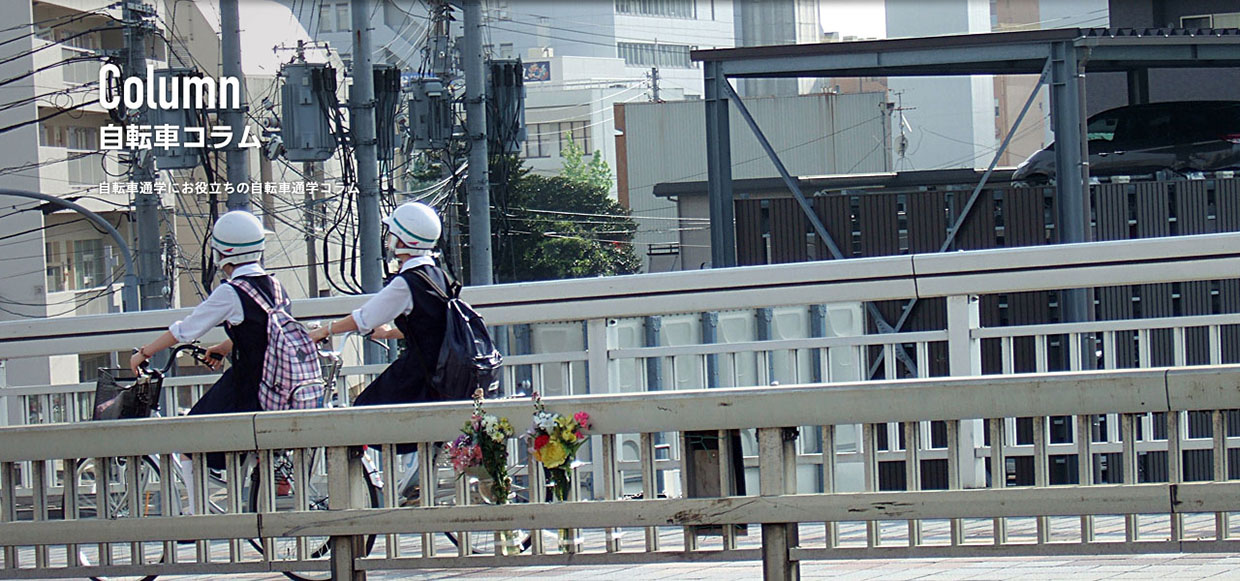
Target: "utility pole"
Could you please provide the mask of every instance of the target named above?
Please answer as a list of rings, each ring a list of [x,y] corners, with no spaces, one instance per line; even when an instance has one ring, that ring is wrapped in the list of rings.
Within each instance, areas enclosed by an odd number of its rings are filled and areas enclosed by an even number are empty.
[[[467,141],[469,145],[468,170],[466,181],[468,200],[470,235],[470,284],[475,285],[488,285],[493,283],[492,264],[486,109],[486,81],[483,58],[481,0],[464,0],[464,45],[461,50],[466,86]]]
[[[652,67],[650,72],[651,86],[651,102],[660,103],[662,102],[659,83],[660,79],[659,75],[659,71],[657,67]]]
[[[239,146],[245,128],[245,80],[241,65],[239,0],[220,0],[221,18],[221,40],[222,76],[236,78],[240,86],[241,102],[223,110],[221,114],[225,125],[229,125],[232,136],[226,148],[227,179],[235,188],[229,195],[226,203],[228,210],[250,210],[250,194],[237,191],[237,185],[250,182],[248,159],[248,153]]]
[[[369,17],[373,7],[373,0],[351,0],[351,7],[353,31],[352,68],[353,81],[349,102],[351,131],[355,146],[358,186],[358,231],[360,236],[361,282],[364,293],[375,293],[382,289],[382,263],[383,255],[380,243],[379,197],[376,128],[375,129],[373,63]]]
[[[452,15],[453,7],[445,0],[432,0],[429,2],[431,17],[431,32],[425,50],[431,66],[431,71],[437,79],[446,86],[449,80],[455,76],[456,69],[452,56],[451,24],[454,20]],[[442,212],[443,231],[442,236],[448,261],[453,267],[460,268],[463,263],[462,256],[461,234],[457,184],[455,175],[456,169],[446,162],[441,165],[440,177],[452,183],[452,192]]]
[[[135,199],[135,210],[137,226],[138,259],[137,264],[142,310],[155,310],[167,308],[165,293],[166,280],[162,263],[162,243],[160,235],[160,198],[152,189],[144,192],[140,190]],[[137,0],[125,0],[122,11],[124,26],[124,39],[126,51],[125,76],[145,76],[147,68],[146,53],[146,39],[153,10],[149,5],[140,4]],[[154,160],[151,150],[131,150],[129,180],[138,184],[153,183],[155,175]],[[139,111],[127,112],[126,124],[147,125],[147,111],[144,105]]]
[[[317,221],[314,216],[317,194],[311,193],[310,189],[306,188],[304,196],[305,212],[305,226],[306,232],[305,237],[307,260],[308,284],[308,292],[310,299],[319,297],[318,264],[316,242]],[[303,173],[312,183],[323,183],[322,172],[319,165],[313,162],[304,162],[303,167]]]

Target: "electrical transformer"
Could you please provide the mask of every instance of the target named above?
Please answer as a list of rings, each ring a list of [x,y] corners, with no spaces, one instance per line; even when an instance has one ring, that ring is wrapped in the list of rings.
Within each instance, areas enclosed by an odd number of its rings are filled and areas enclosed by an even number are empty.
[[[156,143],[152,150],[159,170],[190,169],[199,166],[201,149],[185,147],[184,142],[193,140],[185,133],[185,128],[198,128],[194,131],[201,131],[200,110],[193,107],[187,95],[176,95],[175,87],[182,86],[182,77],[199,77],[201,73],[185,68],[158,69],[154,73],[154,86],[163,90],[164,102],[177,102],[185,107],[166,109],[155,107],[148,109],[147,121],[156,131],[160,128],[175,127],[178,135],[175,141],[177,145],[166,147]]]
[[[413,81],[410,88],[411,92],[408,108],[410,138],[415,149],[437,149],[446,147],[453,134],[452,102],[450,93],[441,81],[436,78],[421,78]]]
[[[488,62],[487,106],[488,144],[488,152],[510,154],[518,152],[526,138],[524,107],[525,89],[523,83],[524,71],[520,59],[502,60],[496,59]]]
[[[328,160],[335,151],[337,139],[332,130],[331,118],[339,113],[339,103],[336,95],[337,81],[335,69],[325,64],[317,63],[291,63],[284,65],[281,71],[284,83],[281,89],[281,137],[285,150],[285,159],[295,162],[316,162]]]
[[[396,147],[396,139],[397,131],[396,124],[397,110],[399,106],[401,93],[401,76],[399,68],[386,64],[375,64],[373,68],[375,103],[374,113],[375,119],[377,158],[382,161],[393,161]]]

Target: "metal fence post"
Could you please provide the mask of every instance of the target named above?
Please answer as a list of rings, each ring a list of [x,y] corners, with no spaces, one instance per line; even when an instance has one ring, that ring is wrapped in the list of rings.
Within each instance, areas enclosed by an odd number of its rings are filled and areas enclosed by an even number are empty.
[[[610,383],[608,336],[607,329],[611,320],[607,319],[590,319],[586,323],[587,373],[586,394],[606,394],[611,392]],[[590,438],[590,468],[592,475],[590,490],[590,498],[597,498],[596,486],[604,481],[603,453],[600,438]]]
[[[947,297],[947,318],[949,369],[951,377],[981,375],[981,342],[973,337],[973,331],[980,328],[980,302],[978,296],[957,295]],[[975,450],[982,441],[982,421],[978,420],[961,420],[957,440],[948,444],[956,446],[959,453],[959,483],[962,488],[981,488],[986,486],[984,461],[976,455]]]
[[[353,489],[366,477],[359,453],[349,448],[340,446],[326,448],[329,501],[329,510],[344,510],[363,507],[358,500],[359,491]],[[355,558],[363,553],[362,549],[363,537],[359,535],[352,536],[332,536],[330,540],[331,546],[330,564],[333,580],[342,581],[366,581],[366,572],[356,568]]]
[[[784,436],[785,428],[758,428],[760,496],[781,496],[788,493],[789,481],[788,458],[789,442]],[[799,578],[799,567],[791,560],[790,553],[791,546],[795,543],[795,535],[791,533],[795,523],[763,523],[762,528],[762,556],[764,581],[788,581]],[[795,453],[791,457],[795,462]]]

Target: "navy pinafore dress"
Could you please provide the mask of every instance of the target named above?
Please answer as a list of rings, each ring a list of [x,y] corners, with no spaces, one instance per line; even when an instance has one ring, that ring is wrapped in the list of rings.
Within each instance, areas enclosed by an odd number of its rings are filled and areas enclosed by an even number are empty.
[[[234,325],[225,323],[225,332],[233,342],[233,349],[230,355],[231,365],[191,409],[189,415],[254,412],[262,410],[258,394],[265,354],[268,342],[267,331],[267,313],[245,293],[237,290],[243,308],[244,318],[241,323]],[[271,280],[268,275],[242,277],[270,298],[273,292]],[[224,454],[212,453],[207,456],[208,466],[215,469],[224,469]]]
[[[414,271],[419,268],[424,270],[440,288],[447,288],[447,282],[442,269],[437,266],[418,266],[399,273],[409,287],[413,301],[413,309],[409,314],[398,316],[393,322],[406,338],[407,348],[401,356],[387,367],[354,401],[355,406],[427,402],[436,400],[430,385],[430,368],[438,361],[439,351],[444,338],[446,326],[447,303]]]

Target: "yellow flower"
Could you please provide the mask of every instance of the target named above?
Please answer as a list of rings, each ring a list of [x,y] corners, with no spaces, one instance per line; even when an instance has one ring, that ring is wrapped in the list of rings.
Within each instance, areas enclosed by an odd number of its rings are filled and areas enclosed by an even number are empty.
[[[559,441],[553,439],[546,444],[539,452],[535,454],[537,460],[541,461],[547,468],[556,468],[560,466],[565,462],[567,455],[567,451]]]

